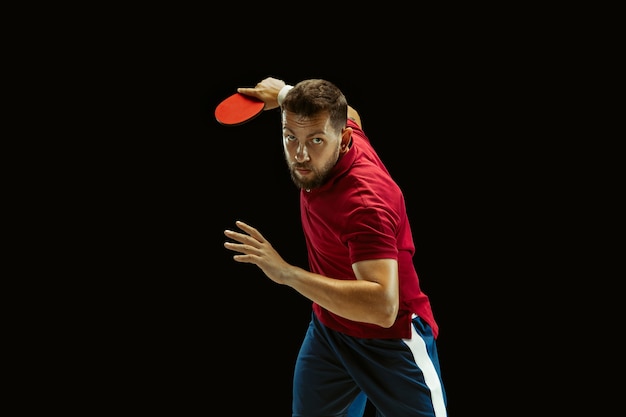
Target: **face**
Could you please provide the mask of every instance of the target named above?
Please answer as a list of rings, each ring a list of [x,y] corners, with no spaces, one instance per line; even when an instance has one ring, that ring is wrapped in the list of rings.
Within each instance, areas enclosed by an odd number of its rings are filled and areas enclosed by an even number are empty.
[[[293,182],[301,189],[310,189],[318,187],[325,183],[331,170],[335,165],[341,153],[343,131],[337,132],[332,129],[329,122],[328,114],[326,113],[309,118],[300,117],[293,113],[284,110],[282,114],[283,134],[283,144],[285,156]]]

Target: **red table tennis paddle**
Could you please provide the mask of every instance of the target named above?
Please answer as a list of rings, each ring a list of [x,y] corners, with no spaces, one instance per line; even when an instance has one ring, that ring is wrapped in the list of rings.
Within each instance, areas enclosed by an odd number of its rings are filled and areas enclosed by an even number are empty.
[[[235,93],[219,103],[215,110],[215,116],[218,122],[224,125],[228,125],[233,126],[245,123],[251,120],[260,114],[263,110],[264,106],[264,102],[256,98],[239,93]]]

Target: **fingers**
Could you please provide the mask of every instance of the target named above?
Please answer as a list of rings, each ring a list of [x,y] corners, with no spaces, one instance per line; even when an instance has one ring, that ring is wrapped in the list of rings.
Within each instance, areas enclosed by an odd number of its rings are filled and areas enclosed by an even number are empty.
[[[259,233],[257,229],[241,221],[237,221],[236,224],[241,230],[248,234],[241,233],[231,230],[224,230],[224,234],[228,237],[238,242],[255,247],[259,247],[259,245],[265,243],[263,236]]]
[[[248,95],[253,94],[257,92],[257,87],[239,87],[238,89],[237,87],[237,92]]]
[[[241,221],[236,221],[235,223],[240,229],[244,231],[257,240],[262,243],[266,241],[265,240],[260,232],[255,228]]]
[[[238,93],[257,98],[261,99],[261,95],[259,91],[255,88],[237,88]]]
[[[240,243],[244,244],[245,242],[249,237],[250,236],[246,235],[236,232],[229,230],[225,230],[224,233],[227,237],[231,239]],[[228,243],[230,242],[225,242]],[[231,246],[233,245],[228,245]]]
[[[249,245],[230,242],[224,242],[224,247],[234,252],[237,252],[241,254],[249,255],[253,254],[257,254],[258,250],[254,247]]]
[[[239,233],[229,230],[224,230],[224,235],[236,242],[228,241],[224,242],[224,247],[232,251],[247,255],[257,253],[259,248],[258,243],[251,236]]]
[[[230,230],[224,230],[224,235],[236,242],[224,242],[224,247],[229,250],[240,253],[238,255],[234,255],[233,259],[238,262],[249,263],[254,263],[255,256],[259,254],[259,249],[261,246],[260,242],[250,235]],[[250,226],[242,222],[236,222],[238,227],[245,231],[251,231],[256,232],[256,230]]]

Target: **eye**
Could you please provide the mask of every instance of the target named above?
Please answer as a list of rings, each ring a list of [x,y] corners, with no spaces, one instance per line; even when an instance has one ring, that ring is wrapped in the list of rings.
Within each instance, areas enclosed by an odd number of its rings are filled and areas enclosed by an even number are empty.
[[[323,143],[323,140],[320,138],[313,138],[311,141],[315,144],[319,144]]]
[[[296,137],[292,135],[287,135],[286,134],[285,139],[289,141],[293,141],[296,140]]]

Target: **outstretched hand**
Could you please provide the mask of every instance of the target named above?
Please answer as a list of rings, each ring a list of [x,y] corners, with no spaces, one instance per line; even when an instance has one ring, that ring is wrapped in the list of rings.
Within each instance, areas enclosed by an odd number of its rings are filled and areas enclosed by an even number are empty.
[[[257,229],[241,221],[237,221],[236,224],[244,233],[228,230],[224,231],[225,236],[239,243],[229,242],[224,243],[225,248],[240,254],[232,256],[236,262],[245,263],[249,263],[257,265],[270,279],[279,284],[285,284],[285,278],[289,269],[294,267],[285,261]]]
[[[262,100],[265,104],[264,110],[270,110],[279,107],[277,99],[278,93],[280,92],[281,88],[285,86],[285,82],[276,78],[268,77],[261,81],[253,88],[246,88],[242,87],[237,89],[237,92],[249,96]]]

